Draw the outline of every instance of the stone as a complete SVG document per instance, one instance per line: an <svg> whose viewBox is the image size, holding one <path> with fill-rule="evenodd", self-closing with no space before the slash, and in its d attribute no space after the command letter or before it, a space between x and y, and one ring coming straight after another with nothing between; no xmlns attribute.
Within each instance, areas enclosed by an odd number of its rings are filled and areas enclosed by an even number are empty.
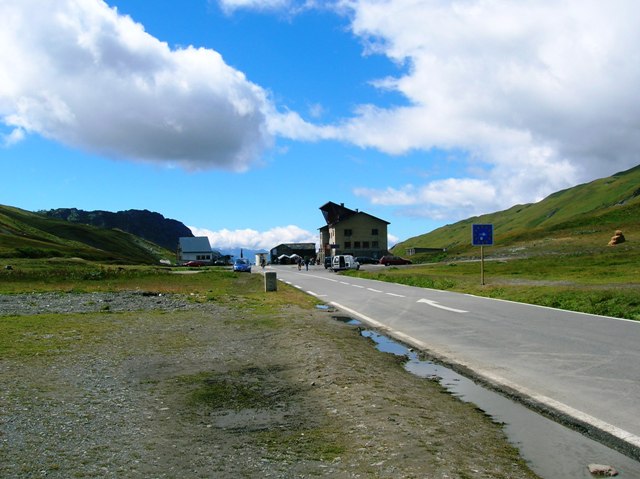
<svg viewBox="0 0 640 479"><path fill-rule="evenodd" d="M609 465L595 464L589 464L588 467L590 473L595 476L606 477L613 477L619 475L616 469Z"/></svg>
<svg viewBox="0 0 640 479"><path fill-rule="evenodd" d="M610 240L608 244L610 246L612 246L625 242L626 240L621 230L616 230L615 234Z"/></svg>

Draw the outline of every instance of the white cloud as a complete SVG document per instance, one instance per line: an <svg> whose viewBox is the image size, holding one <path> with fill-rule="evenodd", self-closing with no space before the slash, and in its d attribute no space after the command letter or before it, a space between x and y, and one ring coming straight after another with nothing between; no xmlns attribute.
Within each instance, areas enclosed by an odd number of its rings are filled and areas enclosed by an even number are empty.
<svg viewBox="0 0 640 479"><path fill-rule="evenodd" d="M473 0L444 2L432 0L351 0L342 2L352 11L352 31L367 43L368 48L408 67L403 77L378 79L377 86L402 93L410 105L389 109L364 105L338 129L332 130L344 140L396 155L430 148L465 150L469 156L468 171L461 171L456 179L433 181L420 186L404 185L381 190L359 189L355 191L375 203L397 205L415 212L430 209L435 217L451 214L462 215L536 200L556 190L634 166L640 162L640 95L636 94L640 78L640 57L634 45L640 44L640 31L637 27L640 5L634 0L603 2L596 0ZM485 175L473 174L475 163L482 162Z"/></svg>
<svg viewBox="0 0 640 479"><path fill-rule="evenodd" d="M16 132L36 133L71 146L112 157L175 164L194 170L216 167L238 171L247 169L273 141L266 128L266 116L272 108L263 90L246 79L242 73L228 66L216 51L191 47L174 49L147 34L141 25L109 8L102 0L58 0L51 2L36 0L17 0L0 2L0 44L5 45L0 51L0 121Z"/></svg>
<svg viewBox="0 0 640 479"><path fill-rule="evenodd" d="M265 250L269 251L280 244L287 243L314 243L318 249L319 237L315 234L299 227L295 225L287 225L273 228L269 230L262 232L250 229L234 230L223 229L218 231L213 231L208 229L191 226L188 227L195 236L207 236L213 249L223 250L227 249L244 248L254 250ZM389 248L399 241L399 237L389 234L388 239Z"/></svg>
<svg viewBox="0 0 640 479"><path fill-rule="evenodd" d="M274 227L268 231L260 232L252 229L234 230L223 229L218 231L213 231L198 227L188 226L195 236L204 236L208 237L213 249L223 249L240 247L250 249L262 249L269 250L282 243L318 243L318 239L317 235L294 225Z"/></svg>
<svg viewBox="0 0 640 479"><path fill-rule="evenodd" d="M25 137L25 133L23 129L19 128L14 128L10 133L1 135L2 141L3 146L10 147L22 141Z"/></svg>
<svg viewBox="0 0 640 479"><path fill-rule="evenodd" d="M220 0L219 3L222 9L227 12L232 12L238 9L247 9L270 10L280 9L281 8L290 6L292 2L291 0Z"/></svg>
<svg viewBox="0 0 640 479"><path fill-rule="evenodd" d="M216 0L220 7L226 13L231 14L237 10L246 9L261 11L285 11L289 14L294 14L312 8L326 8L328 2L321 0Z"/></svg>

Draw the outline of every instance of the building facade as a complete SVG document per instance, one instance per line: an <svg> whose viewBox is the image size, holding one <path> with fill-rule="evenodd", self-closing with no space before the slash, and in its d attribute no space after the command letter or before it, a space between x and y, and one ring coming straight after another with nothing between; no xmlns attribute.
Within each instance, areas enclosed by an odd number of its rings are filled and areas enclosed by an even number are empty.
<svg viewBox="0 0 640 479"><path fill-rule="evenodd" d="M177 260L178 264L183 264L189 261L200 261L207 264L213 264L213 261L219 257L219 253L213 251L207 237L180 237L177 249Z"/></svg>
<svg viewBox="0 0 640 479"><path fill-rule="evenodd" d="M320 208L327 224L320 228L320 260L324 260L325 257L343 254L349 254L355 256L365 256L378 259L388 253L388 241L387 230L390 223L366 213L344 207L343 203L339 204L328 202Z"/></svg>

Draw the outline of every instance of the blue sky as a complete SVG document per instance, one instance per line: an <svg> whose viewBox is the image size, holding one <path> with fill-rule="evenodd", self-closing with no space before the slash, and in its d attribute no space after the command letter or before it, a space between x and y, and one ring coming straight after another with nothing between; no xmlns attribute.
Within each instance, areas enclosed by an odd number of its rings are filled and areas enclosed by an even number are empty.
<svg viewBox="0 0 640 479"><path fill-rule="evenodd" d="M0 8L0 203L33 211L65 207L108 210L147 209L186 223L197 235L208 235L214 248L270 248L282 242L315 241L323 220L319 207L330 200L389 221L392 244L464 218L538 200L555 191L638 165L640 140L640 57L635 46L640 44L640 4L634 1L564 0L338 0L334 1L256 0L106 0L2 0Z"/></svg>

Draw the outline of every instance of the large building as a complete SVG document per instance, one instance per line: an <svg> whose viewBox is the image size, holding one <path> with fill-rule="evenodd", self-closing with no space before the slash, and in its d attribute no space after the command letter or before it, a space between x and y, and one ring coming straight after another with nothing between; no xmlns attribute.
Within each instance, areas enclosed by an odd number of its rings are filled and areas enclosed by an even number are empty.
<svg viewBox="0 0 640 479"><path fill-rule="evenodd" d="M320 208L327 224L320 228L320 251L321 261L325 257L343 254L349 254L355 256L367 256L377 259L388 253L387 227L390 223L363 212L346 208L343 203L339 204L328 202Z"/></svg>

